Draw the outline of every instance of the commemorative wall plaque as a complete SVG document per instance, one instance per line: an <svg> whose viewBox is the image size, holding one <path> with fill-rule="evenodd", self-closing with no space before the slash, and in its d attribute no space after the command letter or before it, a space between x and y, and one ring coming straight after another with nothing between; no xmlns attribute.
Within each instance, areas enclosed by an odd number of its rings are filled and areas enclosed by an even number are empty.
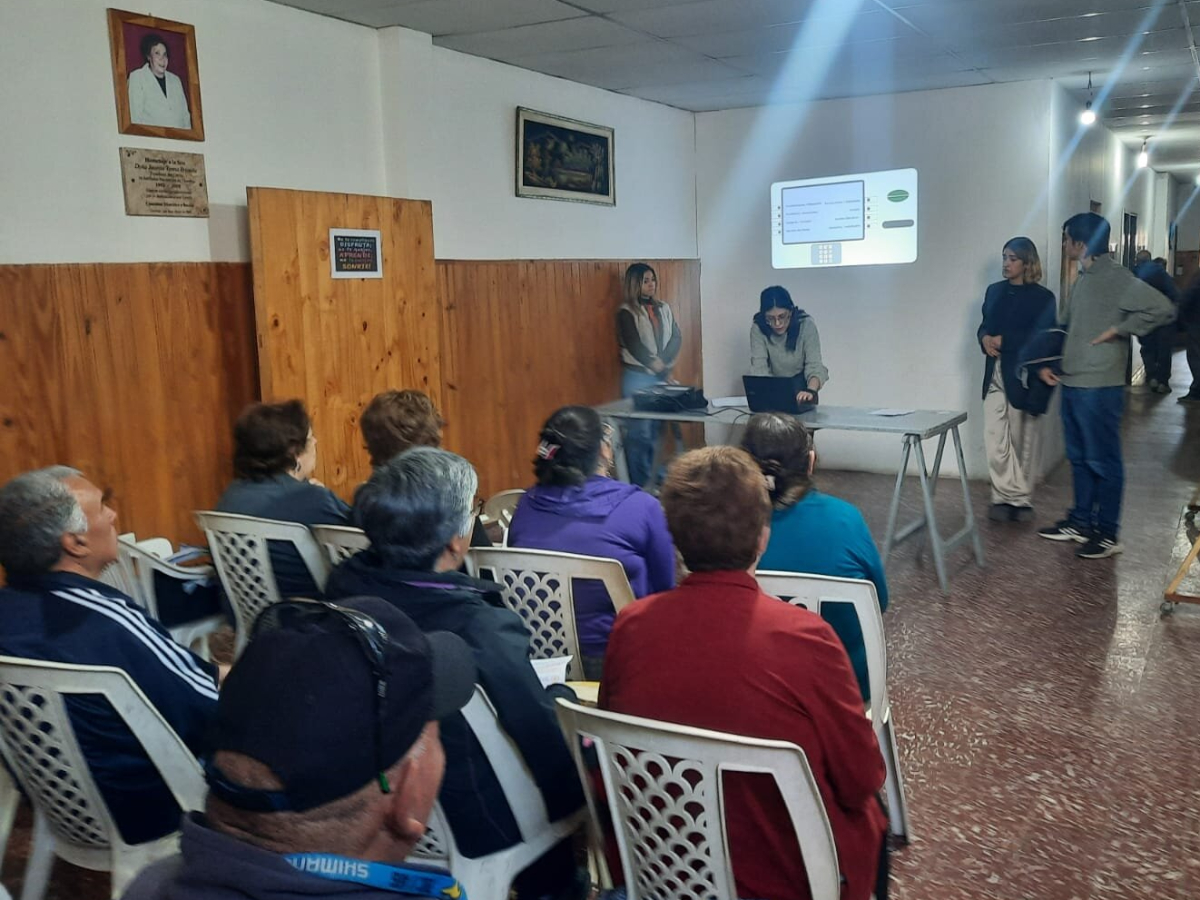
<svg viewBox="0 0 1200 900"><path fill-rule="evenodd" d="M203 154L121 147L120 154L126 214L131 216L194 217L206 218L210 215Z"/></svg>

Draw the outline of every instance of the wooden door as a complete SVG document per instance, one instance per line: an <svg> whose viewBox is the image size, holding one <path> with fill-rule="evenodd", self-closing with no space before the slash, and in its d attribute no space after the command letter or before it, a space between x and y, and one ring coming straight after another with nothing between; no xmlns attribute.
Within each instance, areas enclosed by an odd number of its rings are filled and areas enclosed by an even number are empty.
<svg viewBox="0 0 1200 900"><path fill-rule="evenodd" d="M439 356L440 315L433 252L432 207L428 201L250 187L248 195L261 394L265 402L301 397L312 415L319 446L317 477L347 501L371 470L358 425L362 409L380 390L412 388L424 391L441 407L442 379ZM332 278L330 256L330 229L379 230L382 265L381 278Z"/></svg>

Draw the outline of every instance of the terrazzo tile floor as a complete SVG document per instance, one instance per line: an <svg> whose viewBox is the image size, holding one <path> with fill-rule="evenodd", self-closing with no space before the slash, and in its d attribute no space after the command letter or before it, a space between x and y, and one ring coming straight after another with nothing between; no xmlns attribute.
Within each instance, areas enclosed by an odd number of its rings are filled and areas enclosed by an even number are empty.
<svg viewBox="0 0 1200 900"><path fill-rule="evenodd" d="M983 533L988 566L978 569L965 545L950 554L951 596L939 593L930 556L913 539L898 547L888 567L892 603L886 615L892 702L914 834L912 842L892 855L894 900L1149 900L1200 899L1200 607L1181 607L1166 619L1158 613L1183 507L1200 478L1200 406L1177 404L1181 389L1162 397L1134 387L1128 392L1124 445L1127 468L1122 555L1102 561L1077 560L1073 547L1037 538L1036 528L1060 518L1070 501L1070 471L1064 462L1036 493L1037 519L1023 524L989 522L987 484L973 483L972 499ZM820 488L858 504L877 537L882 535L894 476L826 471L818 473ZM48 892L48 900L104 900L109 878L58 862ZM29 814L22 810L5 862L3 881L16 896L27 850ZM947 532L962 503L958 489L938 491L938 515ZM902 513L916 515L918 491L912 481ZM1180 353L1176 355L1173 384L1190 381Z"/></svg>

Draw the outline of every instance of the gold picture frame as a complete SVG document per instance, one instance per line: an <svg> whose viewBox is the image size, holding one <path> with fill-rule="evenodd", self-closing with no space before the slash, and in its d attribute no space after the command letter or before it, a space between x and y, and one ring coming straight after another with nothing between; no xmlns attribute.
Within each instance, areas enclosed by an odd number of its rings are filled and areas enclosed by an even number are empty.
<svg viewBox="0 0 1200 900"><path fill-rule="evenodd" d="M110 8L107 12L116 108L120 133L183 140L204 141L204 132L199 72L194 27L188 24Z"/></svg>

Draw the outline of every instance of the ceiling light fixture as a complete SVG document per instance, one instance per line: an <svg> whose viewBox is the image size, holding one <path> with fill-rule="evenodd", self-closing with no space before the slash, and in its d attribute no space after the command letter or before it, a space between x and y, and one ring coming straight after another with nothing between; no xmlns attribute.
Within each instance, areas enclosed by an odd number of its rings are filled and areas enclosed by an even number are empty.
<svg viewBox="0 0 1200 900"><path fill-rule="evenodd" d="M1094 96L1092 82L1092 73L1089 71L1088 84L1089 98L1086 103L1084 111L1080 114L1080 121L1083 126L1090 126L1095 122L1097 117L1096 112L1092 109Z"/></svg>
<svg viewBox="0 0 1200 900"><path fill-rule="evenodd" d="M1144 139L1141 148L1141 150L1137 158L1137 168L1145 168L1148 164L1149 159L1148 150L1148 139Z"/></svg>

